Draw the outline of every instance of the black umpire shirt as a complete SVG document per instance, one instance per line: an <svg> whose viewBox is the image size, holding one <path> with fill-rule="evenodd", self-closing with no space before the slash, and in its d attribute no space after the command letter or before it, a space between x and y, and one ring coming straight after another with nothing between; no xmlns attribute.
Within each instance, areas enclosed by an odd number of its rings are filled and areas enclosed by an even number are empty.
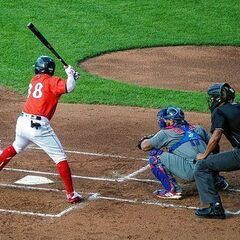
<svg viewBox="0 0 240 240"><path fill-rule="evenodd" d="M240 104L236 103L227 103L223 105L218 107L213 111L211 120L212 124L211 129L211 133L213 133L215 129L222 129L224 134L226 137L230 142L234 148L236 148L234 147L240 148Z"/></svg>

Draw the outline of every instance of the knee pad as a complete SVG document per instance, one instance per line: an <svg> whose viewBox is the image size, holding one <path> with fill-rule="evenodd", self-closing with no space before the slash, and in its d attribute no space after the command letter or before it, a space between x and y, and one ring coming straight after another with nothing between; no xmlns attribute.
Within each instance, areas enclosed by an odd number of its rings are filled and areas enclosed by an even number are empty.
<svg viewBox="0 0 240 240"><path fill-rule="evenodd" d="M152 149L151 151L150 149L149 155L152 156L157 156L155 155L159 156L164 152L160 149Z"/></svg>
<svg viewBox="0 0 240 240"><path fill-rule="evenodd" d="M151 149L153 150L150 150L149 155L149 163L151 168L155 166L159 163L159 157L163 152L162 150L158 149L159 150L155 149Z"/></svg>
<svg viewBox="0 0 240 240"><path fill-rule="evenodd" d="M157 156L150 156L149 159L149 164L151 168L156 167L154 166L158 165L158 160Z"/></svg>

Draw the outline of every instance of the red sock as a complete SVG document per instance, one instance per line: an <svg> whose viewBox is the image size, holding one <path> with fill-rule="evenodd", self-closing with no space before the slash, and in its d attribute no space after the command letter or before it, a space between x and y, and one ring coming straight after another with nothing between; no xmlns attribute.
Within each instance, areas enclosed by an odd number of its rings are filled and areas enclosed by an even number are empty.
<svg viewBox="0 0 240 240"><path fill-rule="evenodd" d="M71 173L71 171L69 167L68 163L65 159L64 161L59 162L57 165L58 172L65 185L67 195L68 194L69 194L73 192L74 191L73 188Z"/></svg>
<svg viewBox="0 0 240 240"><path fill-rule="evenodd" d="M10 146L3 150L3 151L0 156L0 172L4 167L4 165L5 167L8 163L17 153L13 146L11 144Z"/></svg>

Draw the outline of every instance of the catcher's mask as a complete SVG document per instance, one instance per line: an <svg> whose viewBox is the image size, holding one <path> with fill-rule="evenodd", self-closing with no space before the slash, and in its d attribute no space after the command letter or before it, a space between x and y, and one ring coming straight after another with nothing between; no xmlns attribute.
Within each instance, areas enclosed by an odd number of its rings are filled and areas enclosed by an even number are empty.
<svg viewBox="0 0 240 240"><path fill-rule="evenodd" d="M168 107L161 110L157 113L157 119L160 130L161 129L165 127L166 127L166 120L172 120L175 122L173 123L179 124L183 123L185 118L184 113L180 108L176 107Z"/></svg>
<svg viewBox="0 0 240 240"><path fill-rule="evenodd" d="M233 101L235 97L235 91L229 84L225 83L215 83L208 88L208 93L207 91L208 97L208 105L211 112L213 112L215 108L219 106L222 103L234 102Z"/></svg>
<svg viewBox="0 0 240 240"><path fill-rule="evenodd" d="M53 75L55 70L55 63L53 59L51 57L47 56L40 56L36 61L35 65L34 66L35 70L35 74L39 74L44 73L51 75Z"/></svg>

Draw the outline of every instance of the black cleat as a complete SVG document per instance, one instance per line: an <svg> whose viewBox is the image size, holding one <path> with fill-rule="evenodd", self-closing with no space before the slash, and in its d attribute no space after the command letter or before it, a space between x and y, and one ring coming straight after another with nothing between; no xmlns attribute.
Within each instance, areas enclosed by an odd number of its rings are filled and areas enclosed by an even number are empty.
<svg viewBox="0 0 240 240"><path fill-rule="evenodd" d="M222 203L217 202L215 203L210 204L210 207L206 208L198 209L195 211L195 215L202 218L206 218L219 219L225 219L226 217L225 212L221 204Z"/></svg>

